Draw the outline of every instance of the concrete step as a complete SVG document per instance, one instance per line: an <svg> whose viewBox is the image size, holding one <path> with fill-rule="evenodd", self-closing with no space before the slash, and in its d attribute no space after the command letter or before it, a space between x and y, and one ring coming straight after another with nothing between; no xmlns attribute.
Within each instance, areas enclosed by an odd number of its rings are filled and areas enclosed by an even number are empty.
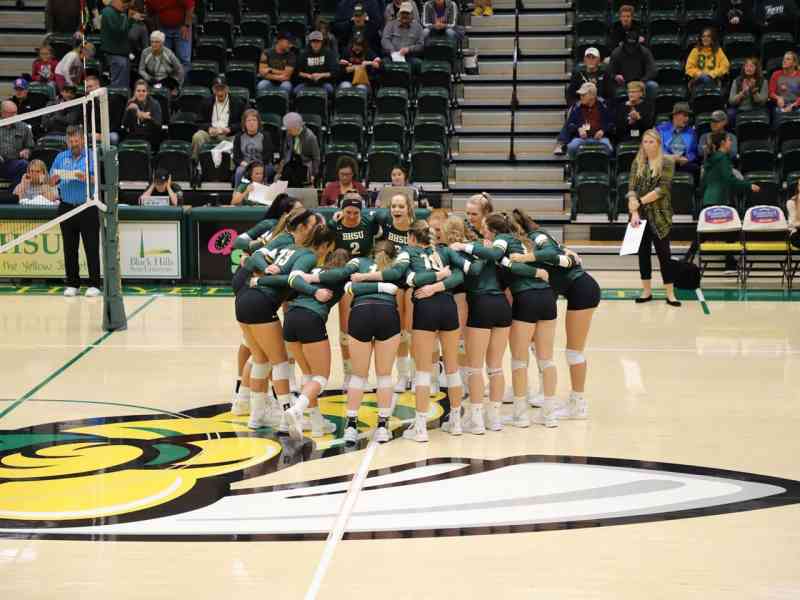
<svg viewBox="0 0 800 600"><path fill-rule="evenodd" d="M509 137L462 137L453 140L453 158L458 161L472 160L477 161L493 160L504 161L508 159L511 144ZM555 137L516 137L514 149L517 160L564 163L564 157L553 156L552 152L556 141Z"/></svg>
<svg viewBox="0 0 800 600"><path fill-rule="evenodd" d="M5 99L9 97L13 94L13 80L0 80L0 98Z"/></svg>
<svg viewBox="0 0 800 600"><path fill-rule="evenodd" d="M569 32L573 28L567 13L544 13L542 14L521 14L519 18L519 32L524 33L544 33ZM491 17L475 17L468 13L466 29L468 35L475 35L483 33L492 33L515 32L515 14L497 14Z"/></svg>
<svg viewBox="0 0 800 600"><path fill-rule="evenodd" d="M550 60L524 60L517 63L517 80L568 81L570 77L570 65L568 60L562 59L554 59ZM511 80L513 76L513 62L509 60L501 60L483 59L479 58L479 75L462 74L462 79L466 82L472 82L486 80Z"/></svg>
<svg viewBox="0 0 800 600"><path fill-rule="evenodd" d="M544 189L564 189L569 187L568 182L564 182L564 171L562 166L538 166L501 164L497 165L456 163L451 169L455 175L451 183L451 187L479 187L483 189L500 189L508 191L533 188Z"/></svg>
<svg viewBox="0 0 800 600"><path fill-rule="evenodd" d="M42 42L44 37L42 33L15 33L11 34L2 34L2 51L7 52L35 54L35 50ZM2 16L2 12L0 12L0 19Z"/></svg>
<svg viewBox="0 0 800 600"><path fill-rule="evenodd" d="M44 33L45 27L45 16L43 11L34 11L2 10L0 13L0 28L12 30L20 29L27 30L40 30Z"/></svg>
<svg viewBox="0 0 800 600"><path fill-rule="evenodd" d="M511 113L507 111L488 111L477 109L458 111L455 116L456 130L461 135L499 132L510 133ZM528 110L517 112L515 126L517 131L521 133L557 133L563 125L564 119L564 110Z"/></svg>
<svg viewBox="0 0 800 600"><path fill-rule="evenodd" d="M487 85L465 84L460 92L459 101L462 106L507 106L511 103L512 91L512 85ZM518 101L523 105L559 106L564 105L564 85L517 85Z"/></svg>
<svg viewBox="0 0 800 600"><path fill-rule="evenodd" d="M0 77L10 77L8 78L18 77L24 72L31 73L32 63L35 54L32 51L30 57L0 57Z"/></svg>
<svg viewBox="0 0 800 600"><path fill-rule="evenodd" d="M568 56L571 52L571 43L568 36L520 36L520 51L523 56ZM514 42L513 36L504 36L484 37L468 36L466 46L477 49L480 61L480 56L513 56Z"/></svg>
<svg viewBox="0 0 800 600"><path fill-rule="evenodd" d="M564 194L553 193L549 194L541 194L511 195L492 194L494 210L504 210L508 211L519 208L529 213L536 219L537 215L550 217L560 216L564 213L565 201ZM458 211L464 210L467 202L472 194L464 193L453 193L452 198L452 209Z"/></svg>

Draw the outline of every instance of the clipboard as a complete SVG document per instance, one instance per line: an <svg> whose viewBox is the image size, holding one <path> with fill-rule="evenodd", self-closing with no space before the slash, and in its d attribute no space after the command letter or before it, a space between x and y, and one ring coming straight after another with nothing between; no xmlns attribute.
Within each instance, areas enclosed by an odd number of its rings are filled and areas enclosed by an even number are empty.
<svg viewBox="0 0 800 600"><path fill-rule="evenodd" d="M639 250L647 222L646 220L641 220L639 226L633 228L630 222L628 223L622 245L620 248L619 256L623 256L637 254Z"/></svg>

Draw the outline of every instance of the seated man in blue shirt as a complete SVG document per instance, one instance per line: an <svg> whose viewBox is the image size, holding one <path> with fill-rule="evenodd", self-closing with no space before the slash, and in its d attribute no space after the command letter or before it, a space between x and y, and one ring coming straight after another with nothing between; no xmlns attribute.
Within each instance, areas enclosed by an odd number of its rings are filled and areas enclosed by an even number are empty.
<svg viewBox="0 0 800 600"><path fill-rule="evenodd" d="M678 101L673 108L671 122L662 123L656 128L662 139L662 148L664 153L674 157L677 171L691 173L698 182L699 166L697 151L697 137L695 129L689 125L691 110L688 103Z"/></svg>
<svg viewBox="0 0 800 600"><path fill-rule="evenodd" d="M99 216L96 206L86 209L64 221L60 225L63 241L66 277L65 296L72 297L77 296L80 285L80 279L78 253L80 240L82 239L90 277L89 286L85 293L87 297L101 296L101 283L99 249ZM83 129L78 126L70 126L66 132L68 149L57 155L51 168L51 184L59 187L60 202L58 209L59 216L66 213L87 201L94 177L93 164L84 146Z"/></svg>

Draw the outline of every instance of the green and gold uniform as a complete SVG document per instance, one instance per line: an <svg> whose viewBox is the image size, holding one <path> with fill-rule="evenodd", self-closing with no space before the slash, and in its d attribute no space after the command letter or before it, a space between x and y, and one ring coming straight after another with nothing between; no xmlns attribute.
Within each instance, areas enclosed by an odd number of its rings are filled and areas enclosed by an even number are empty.
<svg viewBox="0 0 800 600"><path fill-rule="evenodd" d="M266 219L261 221L246 232L239 235L234 242L234 249L252 252L266 245L271 239L270 231L275 227L278 221L274 219Z"/></svg>
<svg viewBox="0 0 800 600"><path fill-rule="evenodd" d="M372 252L375 237L379 231L379 225L362 211L362 216L359 224L354 227L346 227L343 223L343 219L336 221L330 218L327 222L328 226L336 232L336 248L344 249L348 251L351 257L364 256L369 256Z"/></svg>
<svg viewBox="0 0 800 600"><path fill-rule="evenodd" d="M379 240L386 240L394 243L398 251L403 251L408 244L408 230L400 230L394 226L393 218L390 209L375 209L372 213L372 217L380 226L381 230L379 236ZM415 219L427 219L431 211L427 209L417 209L415 212Z"/></svg>
<svg viewBox="0 0 800 600"><path fill-rule="evenodd" d="M467 252L472 254L481 259L498 263L505 257L515 253L525 254L526 250L522 242L512 235L506 234L498 234L489 248L480 243L468 244ZM545 289L549 287L546 281L530 275L521 275L514 274L510 282L510 288L513 295L531 289Z"/></svg>

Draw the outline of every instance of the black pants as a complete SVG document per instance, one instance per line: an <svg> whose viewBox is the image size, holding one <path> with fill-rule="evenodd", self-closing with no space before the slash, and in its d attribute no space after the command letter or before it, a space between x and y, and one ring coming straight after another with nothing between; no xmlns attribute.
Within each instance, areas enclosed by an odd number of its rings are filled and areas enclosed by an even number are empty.
<svg viewBox="0 0 800 600"><path fill-rule="evenodd" d="M63 243L66 277L66 286L80 288L79 261L79 243L82 238L87 261L90 279L89 285L98 288L102 286L100 270L99 243L99 216L97 207L91 207L60 223ZM61 215L72 210L76 206L61 202L58 208L58 214Z"/></svg>
<svg viewBox="0 0 800 600"><path fill-rule="evenodd" d="M652 229L649 222L644 226L645 230L642 239L638 254L640 275L642 280L650 280L652 276L651 245L654 246L659 260L663 283L670 284L674 282L674 277L671 266L671 251L670 247L669 234L662 239L659 239Z"/></svg>

